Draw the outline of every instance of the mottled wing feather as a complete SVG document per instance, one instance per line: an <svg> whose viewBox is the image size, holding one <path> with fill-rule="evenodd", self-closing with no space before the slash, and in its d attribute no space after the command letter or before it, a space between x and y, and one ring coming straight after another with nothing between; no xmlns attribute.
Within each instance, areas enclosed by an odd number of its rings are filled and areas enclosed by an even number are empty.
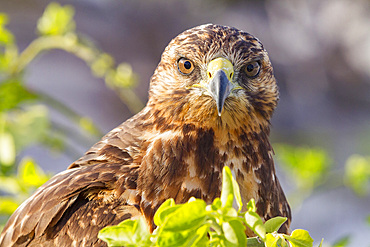
<svg viewBox="0 0 370 247"><path fill-rule="evenodd" d="M82 203L81 208L85 204L89 204L86 209L86 213L94 214L99 217L96 213L99 207L115 204L111 202L118 202L123 205L127 205L124 198L120 198L120 194L113 190L117 183L121 183L124 188L124 183L119 179L123 177L135 176L135 167L118 164L99 164L71 169L58 174L41 187L17 209L8 222L4 229L5 236L2 236L1 246L10 246L16 242L20 243L22 239L29 241L40 238L47 230L60 224L60 219L70 219L65 217L65 213L71 210L71 206L75 206ZM82 218L83 213L77 215ZM84 230L89 232L89 229Z"/></svg>

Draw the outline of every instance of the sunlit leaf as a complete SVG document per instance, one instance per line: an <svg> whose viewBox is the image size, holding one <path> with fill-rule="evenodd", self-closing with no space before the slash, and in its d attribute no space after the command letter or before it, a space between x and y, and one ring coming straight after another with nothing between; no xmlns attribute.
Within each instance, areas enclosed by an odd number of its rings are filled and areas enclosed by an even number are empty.
<svg viewBox="0 0 370 247"><path fill-rule="evenodd" d="M183 231L178 231L174 232L166 231L161 231L159 235L158 236L156 244L160 247L177 247L187 246L188 241L195 236L196 236L196 232L191 230L187 230Z"/></svg>
<svg viewBox="0 0 370 247"><path fill-rule="evenodd" d="M287 218L286 217L282 217L278 216L279 217L275 217L268 220L264 223L265 228L267 233L271 233L279 230L279 229L287 220Z"/></svg>
<svg viewBox="0 0 370 247"><path fill-rule="evenodd" d="M239 187L236 181L233 177L231 171L229 167L225 166L223 169L222 176L223 174L222 180L222 184L221 197L220 197L222 204L223 207L232 207L233 201L235 196L235 198L236 202L238 206L238 210L240 211L242 207L242 202Z"/></svg>
<svg viewBox="0 0 370 247"><path fill-rule="evenodd" d="M347 247L349 245L351 238L348 234L347 236L345 236L336 241L333 245L333 247Z"/></svg>
<svg viewBox="0 0 370 247"><path fill-rule="evenodd" d="M136 220L126 220L122 222L116 226L109 226L104 228L99 232L98 237L104 241L108 243L108 246L128 246L126 247L135 246L150 246L151 242L150 241L150 233L146 223L145 219L141 217L140 219Z"/></svg>
<svg viewBox="0 0 370 247"><path fill-rule="evenodd" d="M95 76L102 77L106 75L114 65L114 59L109 55L105 53L102 53L92 62L90 66L92 71Z"/></svg>
<svg viewBox="0 0 370 247"><path fill-rule="evenodd" d="M94 135L96 135L100 132L95 125L91 119L86 117L81 117L80 120L80 127L87 131L88 132Z"/></svg>
<svg viewBox="0 0 370 247"><path fill-rule="evenodd" d="M41 105L35 105L26 108L22 111L13 112L13 114L9 114L8 123L9 121L8 131L13 135L17 151L30 144L42 141L43 136L47 135L50 125L47 108Z"/></svg>
<svg viewBox="0 0 370 247"><path fill-rule="evenodd" d="M216 211L222 207L222 203L220 199L221 198L216 198L211 205L211 209L215 211Z"/></svg>
<svg viewBox="0 0 370 247"><path fill-rule="evenodd" d="M133 86L137 81L137 75L133 72L132 68L129 64L125 63L120 63L122 64L119 64L116 70L111 70L107 72L106 79L107 85L112 88L127 88Z"/></svg>
<svg viewBox="0 0 370 247"><path fill-rule="evenodd" d="M24 158L21 162L18 169L18 176L20 180L20 182L26 186L31 186L38 187L45 183L49 178L42 170L34 161L33 159L29 158Z"/></svg>
<svg viewBox="0 0 370 247"><path fill-rule="evenodd" d="M266 230L263 223L261 218L260 217L256 212L249 211L244 215L247 226L251 229L263 240L267 239L266 238Z"/></svg>
<svg viewBox="0 0 370 247"><path fill-rule="evenodd" d="M18 208L19 204L19 203L14 200L13 198L7 197L0 197L0 214L10 215Z"/></svg>
<svg viewBox="0 0 370 247"><path fill-rule="evenodd" d="M295 147L287 145L275 145L275 150L277 157L281 162L281 164L287 173L291 174L290 178L293 178L296 184L302 189L309 190L318 184L327 173L331 163L329 156L325 150L319 148L301 147Z"/></svg>
<svg viewBox="0 0 370 247"><path fill-rule="evenodd" d="M43 35L63 35L69 32L74 31L75 27L75 23L73 19L74 13L74 8L68 5L62 6L58 3L52 1L46 8L42 17L39 19L37 27L39 32Z"/></svg>
<svg viewBox="0 0 370 247"><path fill-rule="evenodd" d="M12 81L8 81L1 83L0 84L0 112L10 110L16 107L21 103L32 100L36 99L36 96L28 91L24 86L23 84L18 81L14 80L10 80Z"/></svg>
<svg viewBox="0 0 370 247"><path fill-rule="evenodd" d="M313 245L313 240L310 236L308 232L308 231L300 229L295 229L290 236L286 235L284 235L287 240L288 240L292 247L312 247Z"/></svg>
<svg viewBox="0 0 370 247"><path fill-rule="evenodd" d="M23 193L22 188L19 184L18 178L13 175L10 176L0 176L0 190L4 193L16 195Z"/></svg>
<svg viewBox="0 0 370 247"><path fill-rule="evenodd" d="M223 222L222 227L226 241L228 242L227 246L236 246L234 247L241 246L245 246L246 244L245 226L238 220L232 220L228 222Z"/></svg>
<svg viewBox="0 0 370 247"><path fill-rule="evenodd" d="M351 188L359 195L365 195L369 192L370 178L370 157L367 157L359 155L353 155L348 158L348 159L346 163L345 176L345 184Z"/></svg>
<svg viewBox="0 0 370 247"><path fill-rule="evenodd" d="M14 141L12 135L8 133L4 132L0 132L0 165L6 166L10 166L13 165L16 157L16 153Z"/></svg>
<svg viewBox="0 0 370 247"><path fill-rule="evenodd" d="M252 198L247 204L247 211L254 212L258 211L257 210L255 203L255 200Z"/></svg>
<svg viewBox="0 0 370 247"><path fill-rule="evenodd" d="M200 226L204 222L207 215L206 207L206 203L203 200L197 199L196 200L183 204L176 210L170 214L168 216L165 222L162 226L162 229L168 231L182 231L186 230L195 229Z"/></svg>
<svg viewBox="0 0 370 247"><path fill-rule="evenodd" d="M196 230L173 231L161 231L158 236L156 244L160 247L168 247L172 246L174 247L191 246L195 247L200 246L209 246L208 241L207 232L209 228L207 225L203 225Z"/></svg>
<svg viewBox="0 0 370 247"><path fill-rule="evenodd" d="M5 28L5 26L8 22L8 16L4 13L0 13L0 45L6 45L14 43L14 37L13 35L10 31Z"/></svg>
<svg viewBox="0 0 370 247"><path fill-rule="evenodd" d="M324 239L322 239L318 247L322 247Z"/></svg>
<svg viewBox="0 0 370 247"><path fill-rule="evenodd" d="M284 238L281 237L283 236L277 235L279 234L274 235L270 233L266 235L266 243L265 241L266 247L286 247L287 245L287 244Z"/></svg>
<svg viewBox="0 0 370 247"><path fill-rule="evenodd" d="M166 217L170 216L169 215L180 207L180 205L176 206L175 202L173 198L169 198L171 199L168 199L163 203L161 205L157 210L154 216L154 223L158 226L162 225Z"/></svg>

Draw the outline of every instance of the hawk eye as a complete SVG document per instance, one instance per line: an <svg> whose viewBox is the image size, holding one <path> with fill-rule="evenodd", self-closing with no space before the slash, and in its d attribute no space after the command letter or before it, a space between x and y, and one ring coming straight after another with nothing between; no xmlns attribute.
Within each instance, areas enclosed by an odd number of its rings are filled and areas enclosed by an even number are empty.
<svg viewBox="0 0 370 247"><path fill-rule="evenodd" d="M179 58L178 64L178 68L179 72L185 75L187 75L191 73L194 69L194 65L193 64L190 60L185 58L181 58L180 60Z"/></svg>
<svg viewBox="0 0 370 247"><path fill-rule="evenodd" d="M245 70L246 73L248 77L254 77L258 75L260 71L260 69L261 67L259 62L255 61L253 62L252 62L246 65Z"/></svg>

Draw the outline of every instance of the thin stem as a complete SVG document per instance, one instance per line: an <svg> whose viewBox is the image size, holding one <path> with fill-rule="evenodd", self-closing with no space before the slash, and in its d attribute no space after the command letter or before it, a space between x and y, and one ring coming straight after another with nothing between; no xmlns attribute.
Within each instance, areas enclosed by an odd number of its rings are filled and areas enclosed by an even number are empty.
<svg viewBox="0 0 370 247"><path fill-rule="evenodd" d="M47 50L56 49L60 49L68 52L73 54L84 61L90 66L93 61L99 56L100 52L96 49L83 44L79 42L78 37L74 34L70 34L62 36L42 36L32 41L30 45L21 53L16 61L12 65L10 70L12 75L15 76L23 71L32 60L43 51ZM131 88L124 88L113 86L113 88L119 96L121 100L125 103L131 112L135 113L141 110L144 106L143 102L142 102ZM105 79L104 75L100 77Z"/></svg>

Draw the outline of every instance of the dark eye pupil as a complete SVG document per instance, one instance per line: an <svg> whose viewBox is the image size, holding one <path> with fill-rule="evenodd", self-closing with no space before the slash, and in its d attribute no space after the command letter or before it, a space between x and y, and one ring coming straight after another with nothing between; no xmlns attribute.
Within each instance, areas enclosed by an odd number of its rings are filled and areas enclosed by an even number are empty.
<svg viewBox="0 0 370 247"><path fill-rule="evenodd" d="M191 67L192 66L190 62L189 61L185 61L187 62L184 62L184 65L185 69L189 70Z"/></svg>
<svg viewBox="0 0 370 247"><path fill-rule="evenodd" d="M247 71L250 72L252 72L254 68L254 65L253 64L249 64L247 67Z"/></svg>

